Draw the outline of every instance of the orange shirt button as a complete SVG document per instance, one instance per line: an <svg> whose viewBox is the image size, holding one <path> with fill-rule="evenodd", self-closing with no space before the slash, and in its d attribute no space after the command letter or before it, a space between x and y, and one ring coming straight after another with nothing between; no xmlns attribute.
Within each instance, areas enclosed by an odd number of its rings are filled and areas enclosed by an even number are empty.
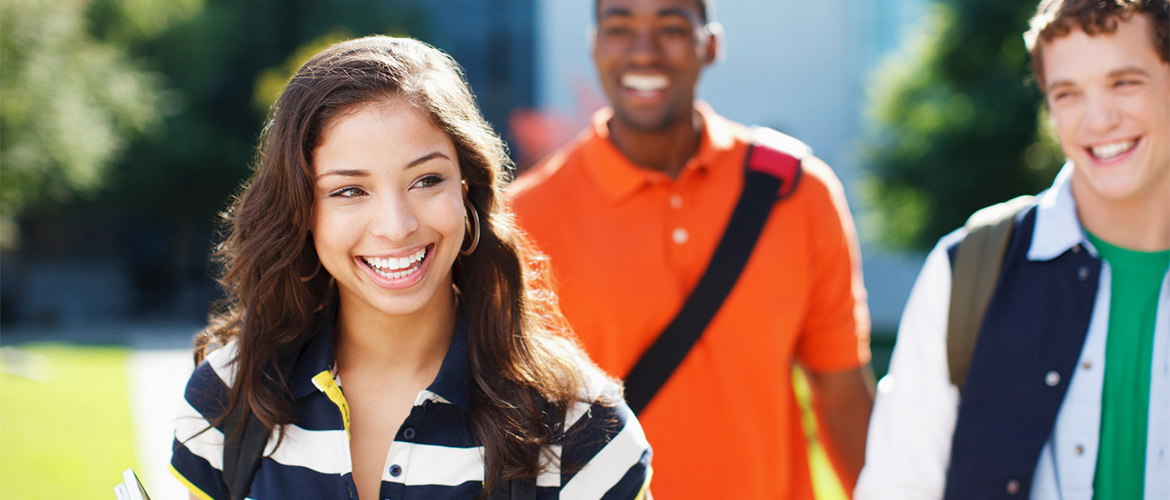
<svg viewBox="0 0 1170 500"><path fill-rule="evenodd" d="M675 228L672 233L672 238L674 242L679 245L685 244L689 240L689 235L687 231L683 228Z"/></svg>

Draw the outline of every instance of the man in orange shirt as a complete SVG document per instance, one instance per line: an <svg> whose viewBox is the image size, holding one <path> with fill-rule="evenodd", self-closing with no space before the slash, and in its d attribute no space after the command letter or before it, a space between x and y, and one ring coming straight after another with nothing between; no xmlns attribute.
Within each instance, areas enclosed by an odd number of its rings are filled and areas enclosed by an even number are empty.
<svg viewBox="0 0 1170 500"><path fill-rule="evenodd" d="M695 98L700 71L717 58L720 27L708 18L709 0L599 0L593 55L610 107L596 113L592 125L573 142L515 181L513 195L519 223L548 255L559 284L561 306L591 357L610 373L624 377L680 309L706 269L743 186L745 157L753 135L747 127L725 120ZM793 364L799 364L808 375L823 441L847 491L851 491L862 464L872 393L868 346L869 324L855 232L840 183L825 163L809 155L802 160L802 174L793 194L776 204L737 283L697 343L639 417L654 450L654 492L658 498L813 498L805 441L791 379ZM802 146L795 140L770 131L779 143Z"/></svg>

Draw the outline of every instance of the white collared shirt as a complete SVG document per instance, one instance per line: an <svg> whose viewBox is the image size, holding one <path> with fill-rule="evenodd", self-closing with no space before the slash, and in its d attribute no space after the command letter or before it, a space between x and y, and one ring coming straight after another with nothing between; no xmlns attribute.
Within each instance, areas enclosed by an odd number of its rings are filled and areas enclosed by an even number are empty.
<svg viewBox="0 0 1170 500"><path fill-rule="evenodd" d="M888 499L942 499L960 398L957 388L950 383L946 342L952 272L947 250L966 234L962 229L942 238L928 256L903 313L888 375L880 381L869 429L865 464L855 491L855 500ZM1091 320L1077 367L1056 419L1053 432L1043 448L1033 476L1030 499L1092 500L1100 431L1101 406L1111 289L1111 271L1108 263L1103 261ZM1166 274L1159 297L1152 358L1144 499L1170 499L1170 272ZM1052 187L1040 194L1032 242L1026 257L1031 261L1048 261L1070 250L1096 253L1079 223L1070 184L1073 166L1069 163L1060 171Z"/></svg>

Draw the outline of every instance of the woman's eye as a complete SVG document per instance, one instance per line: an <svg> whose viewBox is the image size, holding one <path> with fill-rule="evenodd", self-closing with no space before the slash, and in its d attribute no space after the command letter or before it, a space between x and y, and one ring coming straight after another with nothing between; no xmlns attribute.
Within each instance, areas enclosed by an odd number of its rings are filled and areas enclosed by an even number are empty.
<svg viewBox="0 0 1170 500"><path fill-rule="evenodd" d="M445 180L442 176L435 174L430 174L432 175L427 175L415 182L415 187L419 187L423 188L432 187L439 184Z"/></svg>
<svg viewBox="0 0 1170 500"><path fill-rule="evenodd" d="M363 195L365 191L357 187L351 186L349 187L345 187L334 191L329 194L330 197L351 198Z"/></svg>

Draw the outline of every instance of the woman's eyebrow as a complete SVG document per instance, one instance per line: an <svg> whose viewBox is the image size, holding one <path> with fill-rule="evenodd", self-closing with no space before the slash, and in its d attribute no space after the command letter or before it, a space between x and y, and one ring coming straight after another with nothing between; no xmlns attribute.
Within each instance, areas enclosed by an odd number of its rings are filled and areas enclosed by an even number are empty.
<svg viewBox="0 0 1170 500"><path fill-rule="evenodd" d="M450 157L440 151L433 151L414 160L408 163L405 168L408 169L422 164L434 159L439 158L450 160Z"/></svg>
<svg viewBox="0 0 1170 500"><path fill-rule="evenodd" d="M322 173L317 176L318 180L327 176L334 175L348 177L367 177L371 174L366 170L358 169L333 169Z"/></svg>

